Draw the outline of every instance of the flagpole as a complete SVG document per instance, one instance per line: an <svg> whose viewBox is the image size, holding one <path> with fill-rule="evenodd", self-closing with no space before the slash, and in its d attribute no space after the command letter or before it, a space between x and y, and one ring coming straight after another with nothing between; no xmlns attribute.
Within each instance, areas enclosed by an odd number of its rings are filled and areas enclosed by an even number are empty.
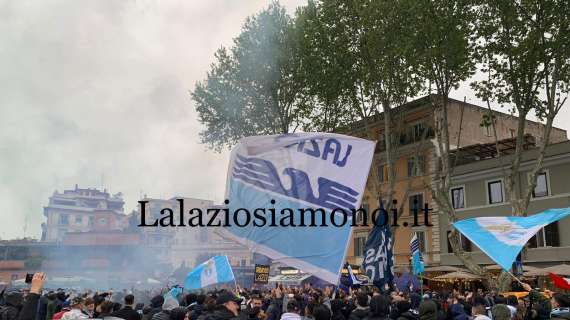
<svg viewBox="0 0 570 320"><path fill-rule="evenodd" d="M423 298L423 273L421 273L419 274L420 286L420 294L422 300Z"/></svg>
<svg viewBox="0 0 570 320"><path fill-rule="evenodd" d="M510 271L506 270L505 271L520 284L523 285L524 283L513 274Z"/></svg>

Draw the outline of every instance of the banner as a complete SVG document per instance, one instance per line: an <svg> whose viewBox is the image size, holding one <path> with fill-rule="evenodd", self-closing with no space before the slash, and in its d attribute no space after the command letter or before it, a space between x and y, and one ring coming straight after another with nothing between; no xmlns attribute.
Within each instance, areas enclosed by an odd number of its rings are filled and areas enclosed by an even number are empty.
<svg viewBox="0 0 570 320"><path fill-rule="evenodd" d="M454 227L478 247L494 261L505 270L509 270L513 263L525 244L542 228L551 223L564 218L570 215L570 208L563 208L559 209L549 209L537 214L526 217L515 217L511 216L493 217L480 217L463 220L453 223Z"/></svg>
<svg viewBox="0 0 570 320"><path fill-rule="evenodd" d="M393 245L391 232L388 225L383 226L377 225L372 230L367 239L364 250L364 258L362 268L371 281L377 286L382 289L384 289L386 285L392 286L394 279L394 268Z"/></svg>
<svg viewBox="0 0 570 320"><path fill-rule="evenodd" d="M193 269L186 278L184 285L184 289L188 290L199 289L215 284L233 281L235 280L233 272L227 256L215 256Z"/></svg>
<svg viewBox="0 0 570 320"><path fill-rule="evenodd" d="M419 245L419 241L416 233L414 232L410 243L410 247L412 258L412 271L414 275L419 275L423 273L424 271L424 264Z"/></svg>
<svg viewBox="0 0 570 320"><path fill-rule="evenodd" d="M228 207L233 223L223 228L226 236L249 247L252 251L262 253L273 260L299 269L331 283L337 283L351 236L352 209L359 208L367 179L376 142L343 135L319 133L300 133L296 134L246 137L232 150L226 189L226 197L229 201ZM338 226L333 226L331 219L335 219ZM323 219L329 222L323 226ZM308 223L317 220L316 224Z"/></svg>
<svg viewBox="0 0 570 320"><path fill-rule="evenodd" d="M254 283L259 284L266 284L268 283L270 267L269 265L264 265L256 264L255 266L254 279Z"/></svg>

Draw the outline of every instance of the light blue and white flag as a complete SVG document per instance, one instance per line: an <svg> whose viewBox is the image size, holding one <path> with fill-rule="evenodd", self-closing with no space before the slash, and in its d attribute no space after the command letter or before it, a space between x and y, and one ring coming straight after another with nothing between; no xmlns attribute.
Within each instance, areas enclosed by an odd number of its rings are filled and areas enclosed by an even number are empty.
<svg viewBox="0 0 570 320"><path fill-rule="evenodd" d="M549 209L540 213L527 217L514 217L510 216L496 217L479 217L459 221L453 224L455 228L476 245L494 261L504 269L509 270L524 245L542 228L549 224L564 218L570 215L570 208L562 208L560 209Z"/></svg>
<svg viewBox="0 0 570 320"><path fill-rule="evenodd" d="M250 216L241 209L236 221L230 221L232 226L223 228L227 236L247 246L253 251L263 254L278 262L295 267L331 283L338 282L351 235L352 214L351 209L359 208L369 172L375 146L375 142L343 135L320 133L301 133L284 135L244 137L232 151L226 189L226 198L229 202L230 214L241 208L249 210ZM324 212L328 226L320 226ZM266 218L265 226L261 226L260 215ZM331 224L331 217L335 217L336 227ZM311 226L312 218L316 221L316 226ZM302 212L298 209L312 209Z"/></svg>
<svg viewBox="0 0 570 320"><path fill-rule="evenodd" d="M424 264L420 249L419 241L416 233L414 231L414 233L411 240L410 245L412 257L412 269L414 275L418 275L423 273L424 271Z"/></svg>
<svg viewBox="0 0 570 320"><path fill-rule="evenodd" d="M234 275L230 264L228 260L227 256L215 256L193 269L188 275L185 280L184 289L191 290L203 288L215 284L234 281Z"/></svg>
<svg viewBox="0 0 570 320"><path fill-rule="evenodd" d="M360 280L357 279L353 272L352 268L350 264L348 264L347 268L349 277L349 281L351 286L357 286L362 284Z"/></svg>

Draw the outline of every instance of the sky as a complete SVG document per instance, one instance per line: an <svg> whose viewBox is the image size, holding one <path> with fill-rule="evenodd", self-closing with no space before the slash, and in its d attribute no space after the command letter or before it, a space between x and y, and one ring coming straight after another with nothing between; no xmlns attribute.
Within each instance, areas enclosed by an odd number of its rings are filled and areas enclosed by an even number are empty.
<svg viewBox="0 0 570 320"><path fill-rule="evenodd" d="M199 142L199 133L202 129L189 94L196 82L205 78L215 51L221 46L231 46L232 39L238 35L245 18L267 7L271 1L255 0L173 0L168 1L132 0L85 1L63 0L28 1L24 0L0 1L0 135L0 240L26 236L40 238L44 207L55 190L73 189L76 184L84 188L105 188L112 193L123 192L126 212L133 210L142 195L157 198L180 196L222 201L229 153L215 153ZM466 85L452 93L452 97L480 104ZM555 124L569 130L570 112L565 109ZM305 4L307 0L280 0L290 13L298 6Z"/></svg>

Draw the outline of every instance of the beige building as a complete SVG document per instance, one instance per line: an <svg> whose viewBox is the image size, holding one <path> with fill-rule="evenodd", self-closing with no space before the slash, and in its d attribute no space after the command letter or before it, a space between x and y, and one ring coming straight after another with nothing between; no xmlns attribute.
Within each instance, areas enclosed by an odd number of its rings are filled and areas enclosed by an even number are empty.
<svg viewBox="0 0 570 320"><path fill-rule="evenodd" d="M210 200L182 197L174 197L170 199L157 199L145 197L140 201L148 201L145 208L145 223L150 224L168 214L168 210L163 215L160 211L166 208L173 211L175 219L175 224L179 225L180 209L180 202L176 199L182 199L186 226L166 227L137 227L142 235L142 241L145 246L157 248L162 248L160 257L161 261L168 262L174 269L183 265L190 268L194 267L196 264L216 255L227 255L232 266L249 266L253 263L252 254L246 247L219 236L216 227L188 227L188 221L191 209L198 209L202 211L203 223L208 223L207 209L213 207L214 203ZM134 213L140 224L140 203L138 210Z"/></svg>
<svg viewBox="0 0 570 320"><path fill-rule="evenodd" d="M456 167L452 180L451 196L459 220L473 217L488 216L506 216L511 215L511 206L509 202L509 196L505 191L502 167L507 169L510 164L512 155L505 155L502 160L496 157L493 151L494 145L485 146L483 145L460 150L460 161L465 164ZM547 209L570 207L570 187L568 183L570 179L570 141L548 145L543 168L537 179L537 185L534 191L528 210L529 216ZM543 228L527 244L528 251L523 256L523 264L541 267L570 262L570 219L566 218ZM451 228L446 216L442 215L440 219L440 243L444 244L441 251L441 263L447 265L461 265L459 261L452 253L446 237ZM519 194L526 191L527 177L534 165L539 151L535 147L524 152L519 176L521 183L515 187ZM491 260L466 238L462 238L463 248L471 252L476 262L483 264L492 264ZM491 158L486 160L477 160L477 158ZM503 141L504 145L508 146L509 141ZM509 150L505 149L504 153L508 154Z"/></svg>
<svg viewBox="0 0 570 320"><path fill-rule="evenodd" d="M410 253L409 244L412 232L417 232L420 243L420 248L427 264L440 264L440 254L446 245L440 230L442 216L431 196L430 189L425 187L431 183L436 163L435 158L437 142L435 138L434 129L438 116L431 102L436 97L432 95L412 101L396 109L393 124L394 134L399 144L395 165L396 177L394 198L398 201L398 205L404 203L402 217L398 220L398 224L408 223L408 227L401 226L395 229L394 240L395 265L405 266L409 265ZM451 99L448 111L450 141L454 150L457 146L459 127L461 123L461 131L460 147L494 142L493 128L480 126L484 116L490 114L487 108ZM377 169L380 186L379 194L374 193L372 177L369 177L363 201L363 207L372 210L378 208L379 201L386 197L388 185L386 162L383 118L382 114L368 119L368 133L362 120L339 132L368 139L378 140L373 164ZM356 265L362 265L364 244L371 227L355 227L347 255L347 262ZM499 139L516 137L517 117L495 111L493 113ZM414 223L410 208L414 205L414 200L421 204L426 203L433 209L430 222L434 227L409 227ZM541 137L542 124L528 121L525 133L535 137ZM566 131L553 128L551 142L567 141ZM410 191L405 199L406 190ZM426 130L425 139L421 139Z"/></svg>

